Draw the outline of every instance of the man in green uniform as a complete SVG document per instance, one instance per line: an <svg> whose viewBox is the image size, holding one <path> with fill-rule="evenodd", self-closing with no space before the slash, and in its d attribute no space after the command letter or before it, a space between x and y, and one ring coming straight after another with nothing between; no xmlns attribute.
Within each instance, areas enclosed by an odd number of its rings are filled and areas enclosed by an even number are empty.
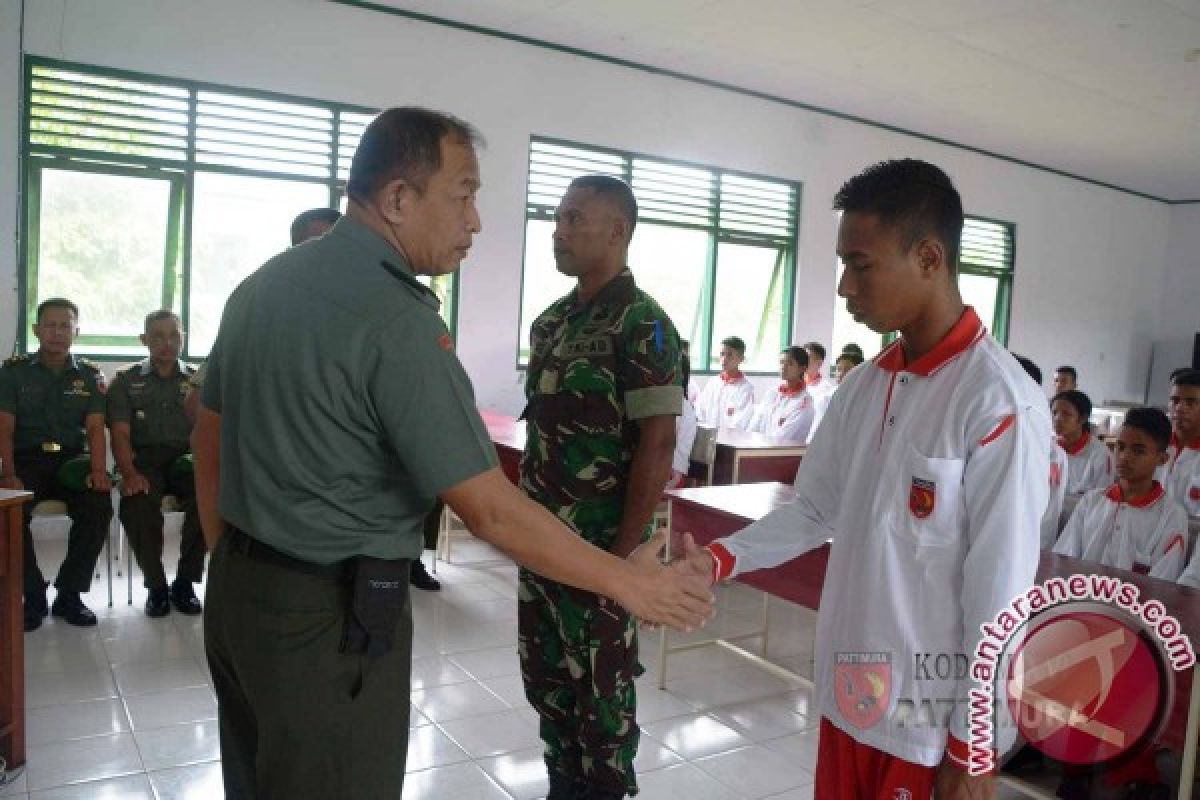
<svg viewBox="0 0 1200 800"><path fill-rule="evenodd" d="M35 502L24 504L24 630L38 629L47 614L46 583L37 562L30 525L35 503L56 498L66 502L71 523L66 556L54 582L58 590L52 612L74 626L93 626L97 619L79 597L89 590L96 562L105 541L112 515L111 482L106 469L104 376L96 365L69 352L78 331L78 308L66 298L50 298L39 304L33 331L40 344L36 354L11 358L0 369L0 487L34 492Z"/></svg>
<svg viewBox="0 0 1200 800"><path fill-rule="evenodd" d="M169 310L159 310L147 315L141 341L150 350L150 357L119 372L108 393L108 415L114 459L121 476L120 517L149 591L145 606L147 617L164 617L173 605L183 614L199 614L203 609L192 587L202 579L205 550L197 513L189 440L192 424L183 408L195 369L179 360L183 347L184 335L179 317ZM163 494L175 495L184 513L177 575L169 590L162 562L164 520L161 508Z"/></svg>
<svg viewBox="0 0 1200 800"><path fill-rule="evenodd" d="M681 413L683 397L679 338L670 319L650 296L638 289L625 262L638 211L634 195L627 183L607 176L585 176L572 181L557 210L553 246L559 272L577 278L577 288L543 312L530 327L531 355L526 378L528 440L521 464L521 487L587 541L624 558L648 536L653 513L670 474L677 416ZM615 800L638 791L633 765L639 740L634 679L637 668L636 620L608 598L560 584L522 569L519 588L519 649L527 697L539 714L552 800Z"/></svg>
<svg viewBox="0 0 1200 800"><path fill-rule="evenodd" d="M200 516L212 554L206 598L205 643L217 698L225 793L235 798L398 798L402 789L408 729L411 617L408 595L409 561L421 554L423 521L438 495L478 534L522 563L560 582L609 595L640 617L685 628L700 625L711 610L711 594L656 561L661 537L624 560L589 546L511 485L501 471L435 298L415 277L457 270L481 225L474 201L480 184L474 129L450 115L406 107L383 112L365 129L349 170L347 213L327 235L277 255L243 282L229 299L210 359L193 438Z"/></svg>

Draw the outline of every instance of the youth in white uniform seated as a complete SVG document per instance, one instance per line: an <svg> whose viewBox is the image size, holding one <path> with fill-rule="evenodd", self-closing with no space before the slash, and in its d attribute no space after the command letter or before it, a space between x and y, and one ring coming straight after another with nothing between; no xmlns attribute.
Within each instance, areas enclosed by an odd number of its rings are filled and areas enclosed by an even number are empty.
<svg viewBox="0 0 1200 800"><path fill-rule="evenodd" d="M1119 432L1115 450L1117 481L1107 488L1088 491L1080 501L1054 548L1054 552L1095 562L1107 566L1136 571L1174 582L1184 569L1187 552L1187 517L1181 505L1167 495L1161 484L1154 479L1155 471L1166 462L1171 425L1163 411L1151 408L1136 408L1129 411Z"/></svg>
<svg viewBox="0 0 1200 800"><path fill-rule="evenodd" d="M1056 441L1051 441L1048 446L1051 464L1048 481L1050 496L1041 522L1041 549L1046 550L1053 548L1060 531L1066 490L1067 457L1065 452ZM1013 352L1013 356L1037 385L1042 387L1043 379L1041 370L1033 361Z"/></svg>
<svg viewBox="0 0 1200 800"><path fill-rule="evenodd" d="M807 441L814 415L813 401L805 386L805 371L809 358L803 347L791 346L782 351L780 358L780 374L782 381L778 388L757 405L746 428L750 432L760 433L776 438L803 442Z"/></svg>
<svg viewBox="0 0 1200 800"><path fill-rule="evenodd" d="M744 427L753 413L754 405L754 391L752 383L739 369L745 355L745 343L740 337L732 336L721 341L720 360L721 372L706 383L696 402L696 412L698 424L709 428L729 428L740 429Z"/></svg>
<svg viewBox="0 0 1200 800"><path fill-rule="evenodd" d="M806 388L814 403L814 418L807 440L811 441L828 407L837 385L832 379L823 375L823 367L826 356L826 351L823 345L815 341L806 343L802 346L808 354L809 360L808 367L805 373Z"/></svg>
<svg viewBox="0 0 1200 800"><path fill-rule="evenodd" d="M1078 389L1078 375L1077 370L1072 366L1064 365L1058 367L1055 372L1054 385L1056 395L1060 393Z"/></svg>
<svg viewBox="0 0 1200 800"><path fill-rule="evenodd" d="M1092 405L1087 395L1077 390L1069 390L1055 395L1051 402L1052 419L1058 443L1066 452L1068 459L1066 491L1068 495L1081 495L1089 490L1106 488L1113 483L1112 455L1106 444L1090 431L1089 419L1092 409Z"/></svg>
<svg viewBox="0 0 1200 800"><path fill-rule="evenodd" d="M1168 452L1168 461L1159 474L1159 479L1172 497L1182 504L1190 515L1200 517L1200 370L1184 369L1173 372L1168 404L1168 413L1172 422L1173 430Z"/></svg>
<svg viewBox="0 0 1200 800"><path fill-rule="evenodd" d="M860 347L854 344L848 344L835 361L834 381L837 386L840 386L853 369L863 363L864 357Z"/></svg>

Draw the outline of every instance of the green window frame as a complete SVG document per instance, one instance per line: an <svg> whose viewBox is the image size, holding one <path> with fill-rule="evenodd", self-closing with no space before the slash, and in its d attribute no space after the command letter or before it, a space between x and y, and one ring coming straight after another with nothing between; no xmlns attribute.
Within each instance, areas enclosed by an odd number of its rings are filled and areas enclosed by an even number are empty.
<svg viewBox="0 0 1200 800"><path fill-rule="evenodd" d="M40 246L43 240L42 186L47 170L164 180L168 182L167 235L163 246L162 306L180 313L186 330L192 330L194 238L197 175L221 175L294 182L323 187L329 208L341 207L350 163L360 135L376 109L258 90L211 84L30 56L25 57L21 143L22 200L20 214L18 347L26 353L37 347L30 328L39 298L39 282L46 275ZM80 335L75 352L118 361L143 350L134 331L140 328L140 316L120 335ZM425 280L443 300L442 313L453 335L457 331L457 273ZM87 297L80 297L83 328L87 330ZM206 356L192 349L194 341L189 337L186 358Z"/></svg>
<svg viewBox="0 0 1200 800"><path fill-rule="evenodd" d="M713 374L719 370L714 334L738 333L747 341L748 360L774 340L782 347L789 345L793 320L800 184L793 181L543 136L530 137L521 298L521 324L518 331L517 369L528 365L528 324L543 309L526 307L527 284L530 280L531 248L550 248L547 241L531 241L531 232L540 222L542 231L553 225L555 209L571 180L584 174L605 174L624 179L632 187L639 206L638 226L634 237L633 252L649 227L664 235L695 232L692 264L695 300L689 302L691 326L675 321L682 337L689 340L694 374ZM720 279L738 279L737 270L746 270L752 260L760 264L761 307L751 330L715 330L714 325L731 310L721 301L730 295L716 290ZM754 374L774 373L774 351L767 369L745 370ZM631 251L631 265L640 277L647 265L639 264Z"/></svg>

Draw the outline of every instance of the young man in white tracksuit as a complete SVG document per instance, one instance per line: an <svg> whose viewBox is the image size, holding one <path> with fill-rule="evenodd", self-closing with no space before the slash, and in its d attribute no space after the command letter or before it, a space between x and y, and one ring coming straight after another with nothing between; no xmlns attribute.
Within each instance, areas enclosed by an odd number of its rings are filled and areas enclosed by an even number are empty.
<svg viewBox="0 0 1200 800"><path fill-rule="evenodd" d="M1168 451L1168 462L1160 469L1159 479L1168 493L1181 504L1190 516L1200 516L1200 369L1182 369L1173 373L1168 405L1168 410L1173 429Z"/></svg>
<svg viewBox="0 0 1200 800"><path fill-rule="evenodd" d="M753 384L739 369L745 355L746 345L740 337L732 336L722 340L719 355L721 371L706 383L695 404L697 423L704 428L721 428L743 429L753 415L755 401Z"/></svg>
<svg viewBox="0 0 1200 800"><path fill-rule="evenodd" d="M782 351L780 361L781 384L757 405L746 427L746 431L759 433L779 439L807 442L814 415L813 400L806 390L805 377L805 367L808 362L807 352L801 347L791 346Z"/></svg>
<svg viewBox="0 0 1200 800"><path fill-rule="evenodd" d="M955 277L963 214L958 194L943 171L921 161L907 160L878 163L842 186L833 207L843 211L836 250L845 267L838 289L855 319L881 333L898 330L902 336L871 362L855 370L833 399L798 476L796 500L739 532L691 553L688 566L718 579L784 563L832 538L833 542L819 611L815 671L816 699L821 717L815 796L824 800L894 798L961 800L994 796L994 775L971 775L967 767L969 676L921 668L943 655L952 661L975 653L980 627L1034 582L1039 555L1039 527L1048 499L1050 420L1044 396L1011 355L987 334L975 311L962 303ZM957 704L948 724L915 726L899 712L901 700Z"/></svg>
<svg viewBox="0 0 1200 800"><path fill-rule="evenodd" d="M1115 453L1117 481L1106 488L1091 490L1081 499L1054 548L1055 552L1172 581L1179 578L1186 564L1188 527L1187 516L1183 508L1154 477L1155 470L1166 462L1171 425L1163 411L1151 408L1135 408L1128 412L1119 433Z"/></svg>

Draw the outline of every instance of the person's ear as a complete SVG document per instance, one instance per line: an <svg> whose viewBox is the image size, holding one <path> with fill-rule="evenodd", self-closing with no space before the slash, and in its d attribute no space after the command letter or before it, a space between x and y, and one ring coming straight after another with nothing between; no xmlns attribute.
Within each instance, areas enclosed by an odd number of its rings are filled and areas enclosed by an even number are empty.
<svg viewBox="0 0 1200 800"><path fill-rule="evenodd" d="M402 178L396 178L383 186L376 194L378 212L385 220L394 225L403 225L411 213L412 204L416 195L414 187Z"/></svg>
<svg viewBox="0 0 1200 800"><path fill-rule="evenodd" d="M916 256L918 265L924 274L931 275L940 268L946 268L946 252L942 243L935 238L927 237L916 243Z"/></svg>

